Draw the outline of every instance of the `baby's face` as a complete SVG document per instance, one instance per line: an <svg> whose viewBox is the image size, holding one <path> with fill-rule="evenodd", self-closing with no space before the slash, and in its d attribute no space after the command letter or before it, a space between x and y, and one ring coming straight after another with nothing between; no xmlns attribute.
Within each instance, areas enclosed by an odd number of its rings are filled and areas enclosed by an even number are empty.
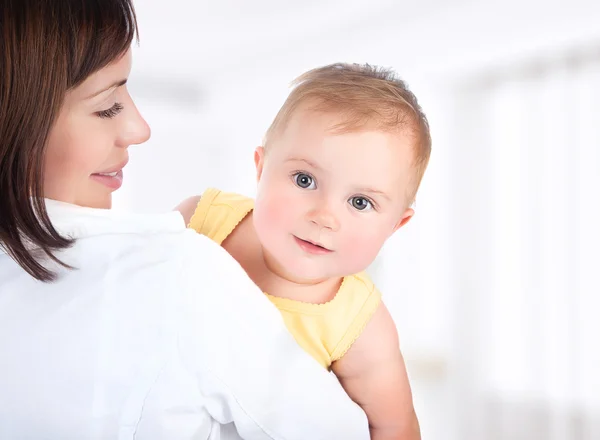
<svg viewBox="0 0 600 440"><path fill-rule="evenodd" d="M412 216L413 212L408 206L407 191L414 175L411 137L377 131L367 131L333 134L330 128L341 121L336 115L318 114L302 111L293 117L284 131L274 140L265 156L261 149L257 150L258 189L253 219L256 231L271 265L279 268L298 282L316 282L325 278L343 276L359 272L367 268L377 255L386 239Z"/></svg>

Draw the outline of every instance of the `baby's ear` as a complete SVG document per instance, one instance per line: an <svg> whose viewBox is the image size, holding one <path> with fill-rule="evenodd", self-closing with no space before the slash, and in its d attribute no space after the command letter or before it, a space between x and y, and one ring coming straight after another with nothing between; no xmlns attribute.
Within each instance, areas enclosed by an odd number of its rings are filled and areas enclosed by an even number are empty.
<svg viewBox="0 0 600 440"><path fill-rule="evenodd" d="M256 173L257 181L259 181L261 177L264 163L264 147L260 146L255 149L254 156L254 160L256 169Z"/></svg>
<svg viewBox="0 0 600 440"><path fill-rule="evenodd" d="M393 232L395 232L407 223L413 217L415 213L413 209L411 208L407 208L403 215L394 228Z"/></svg>

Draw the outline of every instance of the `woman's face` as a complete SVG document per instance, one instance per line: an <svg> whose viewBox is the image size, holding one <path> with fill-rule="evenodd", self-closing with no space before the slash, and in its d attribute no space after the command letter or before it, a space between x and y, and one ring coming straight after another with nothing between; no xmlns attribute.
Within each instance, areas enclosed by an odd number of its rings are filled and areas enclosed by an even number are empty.
<svg viewBox="0 0 600 440"><path fill-rule="evenodd" d="M127 89L125 84L131 69L131 51L129 50L124 56L90 76L80 85L67 93L58 118L50 132L45 158L44 179L44 197L77 205L96 208L111 208L112 193L121 186L123 178L123 170L128 160L128 149L130 145L143 143L151 137L149 127L138 111Z"/></svg>

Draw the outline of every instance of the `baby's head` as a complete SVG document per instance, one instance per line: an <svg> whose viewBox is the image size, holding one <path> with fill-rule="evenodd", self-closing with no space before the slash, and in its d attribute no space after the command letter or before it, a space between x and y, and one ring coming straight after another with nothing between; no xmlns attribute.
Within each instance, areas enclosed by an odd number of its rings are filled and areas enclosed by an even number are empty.
<svg viewBox="0 0 600 440"><path fill-rule="evenodd" d="M326 278L344 276L362 271L370 265L387 239L415 214L411 207L430 156L431 140L427 121L415 97L393 72L364 65L335 64L306 72L295 81L295 86L267 132L263 145L255 151L258 185L253 221L269 264L281 274L301 282L315 282Z"/></svg>

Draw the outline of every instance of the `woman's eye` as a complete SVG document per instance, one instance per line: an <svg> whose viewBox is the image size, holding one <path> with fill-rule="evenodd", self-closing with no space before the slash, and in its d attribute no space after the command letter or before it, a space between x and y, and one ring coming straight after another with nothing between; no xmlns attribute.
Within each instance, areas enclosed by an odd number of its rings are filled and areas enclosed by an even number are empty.
<svg viewBox="0 0 600 440"><path fill-rule="evenodd" d="M364 197L356 196L358 197L353 197L349 199L349 203L356 209L360 211L367 211L373 209L373 205L369 200Z"/></svg>
<svg viewBox="0 0 600 440"><path fill-rule="evenodd" d="M310 175L303 173L296 173L294 176L294 180L296 185L301 188L306 189L315 189L316 187L314 180Z"/></svg>
<svg viewBox="0 0 600 440"><path fill-rule="evenodd" d="M109 118L107 119L113 118L119 114L123 109L123 105L119 103L115 103L111 108L97 112L96 115L100 117L101 118Z"/></svg>

